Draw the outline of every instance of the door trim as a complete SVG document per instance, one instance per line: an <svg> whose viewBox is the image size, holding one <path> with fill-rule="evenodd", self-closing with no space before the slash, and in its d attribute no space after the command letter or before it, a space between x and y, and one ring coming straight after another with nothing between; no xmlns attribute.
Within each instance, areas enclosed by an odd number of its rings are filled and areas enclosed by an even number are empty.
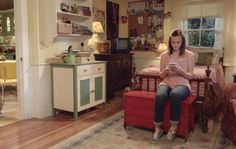
<svg viewBox="0 0 236 149"><path fill-rule="evenodd" d="M26 92L24 92L25 85L24 84L24 70L28 68L25 66L29 66L29 62L24 60L24 57L29 56L29 48L28 29L28 9L27 0L14 0L14 8L15 28L15 35L16 43L15 41L16 51L16 58L17 86L18 107L19 115L18 113L19 119L26 119L27 117L25 109L25 105L30 98L25 98L23 97L27 97Z"/></svg>

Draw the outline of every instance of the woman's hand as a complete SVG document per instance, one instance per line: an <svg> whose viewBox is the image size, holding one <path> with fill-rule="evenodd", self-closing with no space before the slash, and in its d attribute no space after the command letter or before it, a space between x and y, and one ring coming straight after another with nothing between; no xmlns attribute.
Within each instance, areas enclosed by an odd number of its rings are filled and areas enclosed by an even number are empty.
<svg viewBox="0 0 236 149"><path fill-rule="evenodd" d="M168 76L168 74L171 70L170 66L168 65L165 67L164 68L159 74L159 77L163 79L167 74Z"/></svg>
<svg viewBox="0 0 236 149"><path fill-rule="evenodd" d="M167 65L164 70L164 71L167 75L171 69L171 66L169 65Z"/></svg>
<svg viewBox="0 0 236 149"><path fill-rule="evenodd" d="M192 77L192 75L190 75L185 71L180 67L182 66L176 65L172 65L171 67L171 71L173 71L179 74L180 75L181 75L186 78L189 79L193 78Z"/></svg>
<svg viewBox="0 0 236 149"><path fill-rule="evenodd" d="M183 69L180 67L182 66L180 66L176 64L177 65L170 65L170 70L176 72L178 74L183 75L181 74L185 73Z"/></svg>

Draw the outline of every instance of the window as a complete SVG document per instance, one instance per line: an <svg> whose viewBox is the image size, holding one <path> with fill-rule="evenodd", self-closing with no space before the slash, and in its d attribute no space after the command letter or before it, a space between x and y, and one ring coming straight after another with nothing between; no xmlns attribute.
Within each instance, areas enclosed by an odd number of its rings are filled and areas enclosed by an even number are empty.
<svg viewBox="0 0 236 149"><path fill-rule="evenodd" d="M217 37L219 33L217 27L220 21L220 19L215 17L206 17L204 18L195 18L187 19L183 21L183 28L186 38L187 42L186 40L188 46L199 47L214 47L215 43L216 43Z"/></svg>
<svg viewBox="0 0 236 149"><path fill-rule="evenodd" d="M6 22L7 26L6 24L7 28L7 32L10 32L11 28L11 24L10 26L11 22L9 17L6 18Z"/></svg>

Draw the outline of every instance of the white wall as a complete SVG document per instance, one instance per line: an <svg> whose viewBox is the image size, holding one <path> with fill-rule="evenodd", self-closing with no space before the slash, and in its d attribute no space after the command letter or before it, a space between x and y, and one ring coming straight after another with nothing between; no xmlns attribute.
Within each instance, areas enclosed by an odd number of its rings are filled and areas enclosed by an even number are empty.
<svg viewBox="0 0 236 149"><path fill-rule="evenodd" d="M136 72L139 72L143 69L151 66L158 67L159 69L160 65L160 57L156 56L158 57L151 56L153 57L149 57L141 56L139 55L138 57L137 54L133 60L134 63L136 67Z"/></svg>
<svg viewBox="0 0 236 149"><path fill-rule="evenodd" d="M51 79L51 69L50 65L46 64L41 64L36 65L32 65L32 70L33 80L34 82L32 88L33 88L33 92L32 93L34 101L33 112L33 117L41 118L49 116L52 114L52 93L51 88L52 90Z"/></svg>

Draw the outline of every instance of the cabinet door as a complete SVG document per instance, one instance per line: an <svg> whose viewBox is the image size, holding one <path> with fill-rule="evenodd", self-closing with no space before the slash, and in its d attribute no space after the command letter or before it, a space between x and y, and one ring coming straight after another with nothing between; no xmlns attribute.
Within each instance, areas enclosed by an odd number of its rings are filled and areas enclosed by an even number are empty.
<svg viewBox="0 0 236 149"><path fill-rule="evenodd" d="M105 74L98 74L94 76L94 92L95 90L94 98L95 102L101 102L105 101Z"/></svg>
<svg viewBox="0 0 236 149"><path fill-rule="evenodd" d="M53 108L64 110L72 112L74 111L75 96L74 91L74 80L73 73L74 73L72 68L67 68L53 67L52 73L53 79L53 104L54 102Z"/></svg>
<svg viewBox="0 0 236 149"><path fill-rule="evenodd" d="M83 77L78 77L78 92L77 90L78 94L78 107L79 111L80 111L87 108L91 106L91 91L92 93L91 88L91 80L90 76L85 76Z"/></svg>

